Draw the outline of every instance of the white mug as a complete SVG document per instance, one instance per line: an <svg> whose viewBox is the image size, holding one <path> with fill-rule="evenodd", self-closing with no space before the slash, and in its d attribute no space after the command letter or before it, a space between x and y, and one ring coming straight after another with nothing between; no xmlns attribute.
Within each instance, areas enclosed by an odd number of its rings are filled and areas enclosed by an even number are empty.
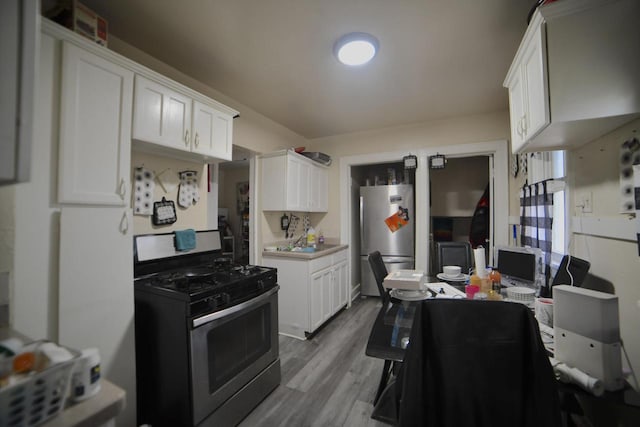
<svg viewBox="0 0 640 427"><path fill-rule="evenodd" d="M98 393L101 387L100 384L100 356L97 348L89 348L82 351L82 354L74 367L71 379L71 399L76 402L84 400Z"/></svg>

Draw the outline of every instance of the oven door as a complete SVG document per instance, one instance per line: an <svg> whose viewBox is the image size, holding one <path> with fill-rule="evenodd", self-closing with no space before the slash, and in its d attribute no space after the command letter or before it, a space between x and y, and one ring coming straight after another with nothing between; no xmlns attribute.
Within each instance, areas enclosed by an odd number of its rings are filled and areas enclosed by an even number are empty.
<svg viewBox="0 0 640 427"><path fill-rule="evenodd" d="M265 293L235 306L194 319L192 324L190 348L194 425L199 423L235 393L278 358L278 306L277 292L280 287L276 286Z"/></svg>

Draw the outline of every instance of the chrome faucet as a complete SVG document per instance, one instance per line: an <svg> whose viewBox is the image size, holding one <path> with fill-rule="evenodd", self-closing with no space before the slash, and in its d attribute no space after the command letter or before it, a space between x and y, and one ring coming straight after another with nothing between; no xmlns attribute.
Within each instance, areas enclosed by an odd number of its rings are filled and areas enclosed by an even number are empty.
<svg viewBox="0 0 640 427"><path fill-rule="evenodd" d="M293 242L291 246L296 247L300 246L300 247L304 245L301 242L301 241L305 236L304 232L298 239Z"/></svg>

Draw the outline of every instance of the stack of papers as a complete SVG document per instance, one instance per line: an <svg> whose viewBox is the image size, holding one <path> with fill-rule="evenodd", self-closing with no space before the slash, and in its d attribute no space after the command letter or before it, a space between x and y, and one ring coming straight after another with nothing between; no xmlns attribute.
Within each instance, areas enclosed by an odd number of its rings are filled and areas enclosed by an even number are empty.
<svg viewBox="0 0 640 427"><path fill-rule="evenodd" d="M383 281L383 287L390 289L417 290L423 289L422 285L426 279L422 270L398 270L388 274Z"/></svg>

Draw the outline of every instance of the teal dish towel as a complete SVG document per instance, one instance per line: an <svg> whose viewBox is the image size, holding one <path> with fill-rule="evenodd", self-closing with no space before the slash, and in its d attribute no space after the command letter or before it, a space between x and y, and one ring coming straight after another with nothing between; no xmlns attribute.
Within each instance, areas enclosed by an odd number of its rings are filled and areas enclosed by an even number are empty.
<svg viewBox="0 0 640 427"><path fill-rule="evenodd" d="M196 248L196 233L194 229L187 229L185 230L175 231L175 246L177 251L186 251L191 250Z"/></svg>

